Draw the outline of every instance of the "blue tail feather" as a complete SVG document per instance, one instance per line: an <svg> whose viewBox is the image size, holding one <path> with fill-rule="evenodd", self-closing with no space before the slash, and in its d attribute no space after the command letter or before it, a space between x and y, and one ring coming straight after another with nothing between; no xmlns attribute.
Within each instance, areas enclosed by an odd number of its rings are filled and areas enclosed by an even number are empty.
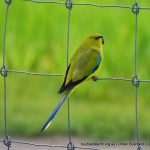
<svg viewBox="0 0 150 150"><path fill-rule="evenodd" d="M69 93L64 95L63 95L58 103L51 114L50 115L45 123L42 128L41 131L42 132L47 129L53 119L62 105L64 102L68 97Z"/></svg>

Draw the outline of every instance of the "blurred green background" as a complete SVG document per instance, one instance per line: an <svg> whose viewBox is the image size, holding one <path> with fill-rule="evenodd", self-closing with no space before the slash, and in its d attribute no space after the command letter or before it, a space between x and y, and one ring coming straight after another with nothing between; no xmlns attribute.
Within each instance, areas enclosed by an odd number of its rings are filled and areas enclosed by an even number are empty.
<svg viewBox="0 0 150 150"><path fill-rule="evenodd" d="M66 46L67 24L68 11L64 5L46 4L37 4L19 0L13 1L9 11L8 26L6 44L7 65L9 69L24 70L33 72L54 73L64 73L66 66ZM71 131L74 136L102 140L135 140L135 89L130 82L116 81L100 81L96 82L90 81L82 85L71 95ZM104 62L99 77L119 77L132 78L134 75L134 15L131 10L127 9L103 8L84 6L73 6L71 13L71 21L69 59L73 53L83 39L88 35L92 33L101 33L104 37L105 41L104 50ZM57 92L63 81L63 77L36 77L12 73L9 73L7 80L7 127L8 131L11 135L28 136L41 136L39 130L56 104L59 98ZM145 10L141 10L138 16L138 40L137 61L138 71L140 79L150 79L150 31L149 27L150 21L150 11ZM139 122L141 139L148 141L150 138L150 100L149 83L141 83L138 89L139 93ZM61 135L67 136L67 103L65 103L50 127L42 136ZM0 62L2 62L2 47L4 22L6 7L4 1L0 1ZM104 4L133 5L134 0L105 0L101 1L97 0L80 0L80 2L88 2L100 4ZM3 135L3 78L0 76L0 134ZM141 7L150 7L150 0L139 0ZM79 0L74 0L74 2L79 2Z"/></svg>

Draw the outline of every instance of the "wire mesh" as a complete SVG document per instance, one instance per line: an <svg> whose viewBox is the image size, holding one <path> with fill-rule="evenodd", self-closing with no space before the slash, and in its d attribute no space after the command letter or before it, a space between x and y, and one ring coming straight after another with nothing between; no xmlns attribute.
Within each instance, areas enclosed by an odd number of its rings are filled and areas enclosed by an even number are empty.
<svg viewBox="0 0 150 150"><path fill-rule="evenodd" d="M134 50L134 77L129 78L125 78L107 77L102 78L96 77L92 79L95 81L99 81L97 80L104 81L111 81L109 80L120 81L131 82L135 88L135 126L136 132L137 150L142 150L140 143L139 129L138 120L138 87L140 83L150 82L150 80L143 80L139 79L138 75L137 64L137 54L138 34L138 15L141 9L142 10L150 10L150 7L140 7L138 0L135 0L133 6L115 5L104 5L89 3L74 2L71 0L67 0L64 2L45 0L23 0L28 2L37 3L47 3L65 5L68 10L68 19L66 43L66 67L68 67L68 58L69 48L70 32L70 28L71 10L73 7L73 5L82 6L96 7L105 8L110 8L119 9L117 8L124 9L130 9L135 15L135 21ZM7 74L10 73L14 73L30 75L37 76L65 76L62 74L58 74L40 73L36 73L20 70L11 70L7 69L6 64L6 47L5 49L6 43L6 35L8 20L8 14L9 8L12 2L11 0L5 0L6 6L6 11L4 29L3 43L2 56L2 66L0 69L0 74L2 75L3 79L4 95L3 93L4 99L4 135L5 135L3 140L0 140L0 142L3 142L5 146L7 146L8 150L10 149L11 143L27 145L35 146L40 147L62 148L70 150L79 149L81 149L101 150L102 149L88 147L78 146L74 145L72 141L71 135L70 116L70 101L68 97L68 138L69 142L68 145L59 145L39 144L22 141L17 141L10 139L10 138L7 132L7 97L6 99L7 93L6 82Z"/></svg>

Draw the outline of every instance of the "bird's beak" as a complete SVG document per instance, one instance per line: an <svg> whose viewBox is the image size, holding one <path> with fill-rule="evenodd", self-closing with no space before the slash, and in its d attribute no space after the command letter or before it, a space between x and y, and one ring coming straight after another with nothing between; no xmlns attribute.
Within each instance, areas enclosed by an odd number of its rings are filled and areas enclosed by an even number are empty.
<svg viewBox="0 0 150 150"><path fill-rule="evenodd" d="M104 46L104 38L102 38L102 43Z"/></svg>

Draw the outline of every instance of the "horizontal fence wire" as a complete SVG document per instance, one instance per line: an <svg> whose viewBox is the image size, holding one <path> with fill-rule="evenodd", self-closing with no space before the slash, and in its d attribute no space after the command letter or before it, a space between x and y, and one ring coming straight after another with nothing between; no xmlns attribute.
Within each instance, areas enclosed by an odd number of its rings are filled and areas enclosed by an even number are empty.
<svg viewBox="0 0 150 150"><path fill-rule="evenodd" d="M67 149L67 146L65 145L57 145L43 144L39 144L31 142L23 141L11 140L11 143L14 144L27 145L28 146L41 147L52 148L56 148ZM105 149L94 148L88 147L74 146L74 149L79 149L94 150L103 150ZM0 140L1 143L4 141Z"/></svg>
<svg viewBox="0 0 150 150"><path fill-rule="evenodd" d="M29 145L27 146L41 147L52 148L56 147L54 148L61 148L65 149L68 147L65 145L58 145L54 144L56 145L44 144L39 144L31 142L25 141L11 140L10 140L12 144ZM81 146L83 147L79 146L74 146L75 149L80 149L95 150L105 150L103 149L95 148L87 147ZM3 143L3 140L0 140L1 143Z"/></svg>
<svg viewBox="0 0 150 150"><path fill-rule="evenodd" d="M36 76L57 76L64 77L64 74L57 74L43 73L38 73L32 72L21 70L7 70L8 73L14 73L27 75ZM131 82L134 80L131 78L127 78L113 77L97 77L92 80L97 81L99 80L102 81L124 81ZM140 82L150 82L150 80L137 80ZM2 71L3 72L5 72L0 70L0 75Z"/></svg>
<svg viewBox="0 0 150 150"><path fill-rule="evenodd" d="M134 7L132 6L118 5L104 5L89 3L75 2L73 2L72 5L85 6L99 7L104 8L120 8L131 9ZM46 0L23 0L26 1L36 3L44 3L57 4L64 5L67 3L65 2L54 1ZM150 10L150 7L141 7L138 9L143 10Z"/></svg>
<svg viewBox="0 0 150 150"><path fill-rule="evenodd" d="M71 0L66 0L66 2L52 1L44 0L22 0L24 1L36 3L45 3L56 4L65 5L68 9L68 18L67 37L66 58L66 63L68 67L68 59L70 32L70 26L71 10L73 5L82 6L88 6L104 8L113 8L130 9L135 15L135 35L134 62L134 68L135 76L130 78L126 78L106 77L102 78L98 77L94 77L93 80L96 81L123 81L132 83L135 88L135 107L136 113L135 111L136 125L136 138L138 145L138 146L137 150L142 150L139 143L140 143L139 135L138 116L138 87L140 82L146 83L150 82L150 80L143 80L139 79L137 71L137 61L136 57L137 45L137 35L138 31L137 27L138 23L138 16L139 10L150 10L150 7L140 7L138 4L138 0L135 0L135 4L133 6L117 5L104 5L89 3L74 2ZM102 149L89 147L77 146L73 145L71 136L70 117L70 111L69 98L68 101L68 134L69 142L67 146L65 145L56 145L42 144L38 144L30 142L11 140L7 132L7 124L6 120L7 118L6 113L7 109L6 96L6 78L8 73L12 73L29 75L36 76L50 76L48 77L55 76L59 76L63 78L64 74L59 74L39 73L35 73L27 71L19 70L11 70L7 69L5 60L6 60L5 48L6 42L6 31L8 16L8 10L11 3L11 0L5 0L5 1L7 5L5 23L4 30L3 49L2 53L3 57L3 65L0 69L0 74L3 76L4 80L4 128L5 138L2 140L0 140L1 144L2 142L7 146L8 150L10 149L11 143L16 144L20 144L32 146L41 147L54 148L54 147L58 148L62 148L70 150L79 149L99 150L103 150Z"/></svg>
<svg viewBox="0 0 150 150"><path fill-rule="evenodd" d="M62 74L56 74L42 73L35 73L26 71L18 70L7 70L7 72L12 73L25 74L31 75L34 76L65 76Z"/></svg>
<svg viewBox="0 0 150 150"><path fill-rule="evenodd" d="M65 145L58 145L54 144L56 145L44 144L39 144L31 142L25 141L11 140L12 145L13 144L17 144L30 146L39 147L54 148L60 148L65 149L68 147ZM103 149L95 148L87 147L81 146L83 147L79 146L74 146L75 149L80 149L95 150L105 150ZM1 143L4 141L0 140Z"/></svg>

